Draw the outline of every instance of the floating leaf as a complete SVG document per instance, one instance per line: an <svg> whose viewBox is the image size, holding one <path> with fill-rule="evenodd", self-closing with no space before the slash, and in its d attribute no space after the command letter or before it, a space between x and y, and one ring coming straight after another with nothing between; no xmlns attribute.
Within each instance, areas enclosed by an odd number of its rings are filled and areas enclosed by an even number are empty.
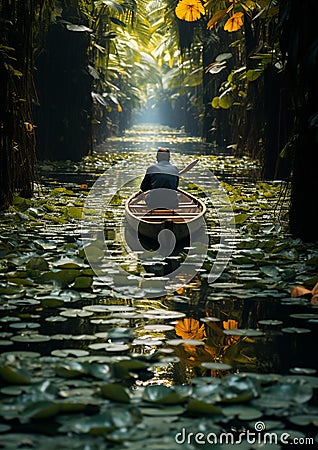
<svg viewBox="0 0 318 450"><path fill-rule="evenodd" d="M51 353L52 355L65 358L70 356L79 357L85 356L89 355L89 352L85 350L77 349L56 349L58 350L53 350Z"/></svg>
<svg viewBox="0 0 318 450"><path fill-rule="evenodd" d="M178 393L171 387L166 386L162 385L150 385L145 388L143 395L143 400L149 402L153 403L166 404L177 404L181 403L185 401L186 397L184 397Z"/></svg>
<svg viewBox="0 0 318 450"><path fill-rule="evenodd" d="M60 306L64 304L64 299L58 296L56 296L50 295L52 296L48 296L38 297L39 301L40 299L41 305L45 308L55 308Z"/></svg>
<svg viewBox="0 0 318 450"><path fill-rule="evenodd" d="M228 335L237 336L244 336L255 337L262 336L264 333L262 331L251 329L233 329L231 330L224 330L223 333Z"/></svg>
<svg viewBox="0 0 318 450"><path fill-rule="evenodd" d="M104 346L104 350L107 352L110 352L119 353L128 351L130 349L129 345L125 344L110 343L106 343Z"/></svg>
<svg viewBox="0 0 318 450"><path fill-rule="evenodd" d="M272 319L263 319L265 320L260 320L258 321L259 325L265 325L274 326L278 326L284 323L280 320Z"/></svg>
<svg viewBox="0 0 318 450"><path fill-rule="evenodd" d="M308 313L299 313L295 314L290 314L290 317L300 319L306 319L304 320L313 319L318 319L318 314Z"/></svg>
<svg viewBox="0 0 318 450"><path fill-rule="evenodd" d="M91 277L81 276L76 278L74 283L72 287L74 288L72 289L88 289L91 287L93 280L93 278Z"/></svg>
<svg viewBox="0 0 318 450"><path fill-rule="evenodd" d="M89 317L93 315L93 313L89 311L87 311L83 309L73 309L69 308L64 310L60 313L61 316L70 317L70 318L73 317L73 318L78 317Z"/></svg>
<svg viewBox="0 0 318 450"><path fill-rule="evenodd" d="M46 342L50 340L50 337L45 335L35 334L24 334L26 335L21 335L13 336L11 339L16 342L30 343L41 342Z"/></svg>
<svg viewBox="0 0 318 450"><path fill-rule="evenodd" d="M233 367L230 365L222 363L208 362L204 362L200 364L202 365L201 366L208 369L215 370L221 370L221 371L225 370L229 370Z"/></svg>
<svg viewBox="0 0 318 450"><path fill-rule="evenodd" d="M139 317L142 317L150 319L166 319L164 320L176 319L185 317L185 314L181 312L173 311L169 310L171 311L162 310L158 309L159 310L150 310L146 312L145 312Z"/></svg>
<svg viewBox="0 0 318 450"><path fill-rule="evenodd" d="M309 333L312 331L309 329L304 328L290 327L285 327L287 328L282 328L281 332L282 330L285 333L291 333L300 334Z"/></svg>
<svg viewBox="0 0 318 450"><path fill-rule="evenodd" d="M60 410L60 404L52 401L39 401L31 404L26 407L21 414L23 418L26 418L36 420L40 420L50 418L56 415Z"/></svg>
<svg viewBox="0 0 318 450"><path fill-rule="evenodd" d="M123 403L129 403L130 401L130 397L125 388L118 384L112 383L113 384L102 385L100 388L102 396L110 400L111 400Z"/></svg>
<svg viewBox="0 0 318 450"><path fill-rule="evenodd" d="M298 374L303 374L308 375L313 374L317 372L316 369L310 368L305 368L295 367L290 369L289 369L291 373Z"/></svg>
<svg viewBox="0 0 318 450"><path fill-rule="evenodd" d="M68 378L75 378L81 376L85 373L85 368L80 364L74 361L69 361L69 362L58 365L55 369L56 374L61 377Z"/></svg>
<svg viewBox="0 0 318 450"><path fill-rule="evenodd" d="M166 341L167 345L177 346L180 345L187 345L198 346L203 345L205 344L201 341L193 339L171 339Z"/></svg>
<svg viewBox="0 0 318 450"><path fill-rule="evenodd" d="M26 267L29 270L48 270L49 266L48 262L42 257L40 257L36 256L38 257L33 257L27 262Z"/></svg>
<svg viewBox="0 0 318 450"><path fill-rule="evenodd" d="M23 370L9 366L0 366L0 377L5 381L11 384L19 384L23 385L32 383L31 382L31 378L30 374Z"/></svg>
<svg viewBox="0 0 318 450"><path fill-rule="evenodd" d="M185 408L183 406L177 405L173 405L175 406L168 406L153 408L148 407L144 407L140 408L142 414L146 416L162 417L171 416L175 416L183 414L185 412Z"/></svg>
<svg viewBox="0 0 318 450"><path fill-rule="evenodd" d="M203 401L192 399L187 405L187 412L191 413L192 414L200 415L223 414L222 410L218 407L212 404Z"/></svg>
<svg viewBox="0 0 318 450"><path fill-rule="evenodd" d="M243 405L240 405L236 406L227 406L222 409L223 413L228 416L237 416L239 419L244 420L251 420L255 419L255 420L263 416L263 413L259 410L255 408Z"/></svg>
<svg viewBox="0 0 318 450"><path fill-rule="evenodd" d="M4 357L12 356L18 358L28 358L26 359L32 358L32 359L41 357L41 354L37 352L29 351L18 350L14 351L6 352L2 353L3 358Z"/></svg>
<svg viewBox="0 0 318 450"><path fill-rule="evenodd" d="M289 417L288 420L292 423L301 426L307 426L311 424L318 425L318 414L304 414L300 415L297 415Z"/></svg>
<svg viewBox="0 0 318 450"><path fill-rule="evenodd" d="M174 330L174 327L170 325L160 324L155 324L153 325L145 325L143 328L146 330L148 330L156 332L160 332Z"/></svg>
<svg viewBox="0 0 318 450"><path fill-rule="evenodd" d="M22 329L35 329L40 327L40 324L33 322L18 322L16 323L11 323L10 326L11 328Z"/></svg>

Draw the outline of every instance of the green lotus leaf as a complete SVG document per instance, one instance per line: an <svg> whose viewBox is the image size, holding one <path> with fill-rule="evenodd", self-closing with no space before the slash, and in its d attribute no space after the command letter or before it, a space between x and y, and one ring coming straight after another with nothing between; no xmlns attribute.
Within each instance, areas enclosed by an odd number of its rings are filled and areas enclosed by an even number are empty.
<svg viewBox="0 0 318 450"><path fill-rule="evenodd" d="M31 375L27 372L25 370L12 367L7 365L8 366L0 366L0 377L5 381L10 384L19 384L23 385L32 383L31 382Z"/></svg>
<svg viewBox="0 0 318 450"><path fill-rule="evenodd" d="M193 399L188 403L186 409L189 413L197 415L204 415L219 414L223 414L222 410L218 407L212 404L199 400Z"/></svg>
<svg viewBox="0 0 318 450"><path fill-rule="evenodd" d="M38 420L50 418L56 415L60 410L60 404L56 402L50 401L38 401L26 406L21 415L24 418L32 419L34 420Z"/></svg>
<svg viewBox="0 0 318 450"><path fill-rule="evenodd" d="M130 401L130 397L128 393L125 388L124 389L121 385L114 383L110 384L102 385L100 388L102 396L110 400L111 400L123 403L129 403Z"/></svg>
<svg viewBox="0 0 318 450"><path fill-rule="evenodd" d="M166 386L162 385L149 385L151 386L146 386L145 390L143 394L143 400L149 402L153 403L166 404L180 404L186 400L186 396L184 397L178 393L171 387Z"/></svg>
<svg viewBox="0 0 318 450"><path fill-rule="evenodd" d="M84 276L80 276L76 278L74 283L72 287L74 288L72 289L88 289L91 287L93 280L93 278L91 277Z"/></svg>

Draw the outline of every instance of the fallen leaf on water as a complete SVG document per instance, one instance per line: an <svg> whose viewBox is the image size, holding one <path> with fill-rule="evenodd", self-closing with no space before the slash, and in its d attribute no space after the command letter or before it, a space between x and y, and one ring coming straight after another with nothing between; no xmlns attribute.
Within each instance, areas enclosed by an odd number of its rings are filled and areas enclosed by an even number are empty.
<svg viewBox="0 0 318 450"><path fill-rule="evenodd" d="M291 289L291 297L294 298L301 297L305 295L310 294L312 295L310 300L313 305L318 305L318 283L316 283L316 284L312 290L310 290L302 286L296 286Z"/></svg>

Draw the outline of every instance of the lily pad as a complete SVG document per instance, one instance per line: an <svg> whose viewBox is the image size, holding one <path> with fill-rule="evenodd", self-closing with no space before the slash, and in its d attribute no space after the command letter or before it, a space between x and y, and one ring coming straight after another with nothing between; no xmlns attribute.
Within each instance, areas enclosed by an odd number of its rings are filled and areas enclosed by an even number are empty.
<svg viewBox="0 0 318 450"><path fill-rule="evenodd" d="M227 406L223 408L222 409L223 413L228 416L236 416L241 420L249 420L258 419L262 417L263 413L259 410L255 408L243 405L238 405L236 406Z"/></svg>
<svg viewBox="0 0 318 450"><path fill-rule="evenodd" d="M183 414L185 412L185 408L180 405L176 405L170 406L171 405L162 407L153 408L149 407L144 407L140 408L141 413L146 416L163 417L170 416L174 416Z"/></svg>
<svg viewBox="0 0 318 450"><path fill-rule="evenodd" d="M187 405L187 412L192 414L199 415L209 415L213 414L221 415L223 414L222 409L218 407L213 404L198 400L192 399Z"/></svg>
<svg viewBox="0 0 318 450"><path fill-rule="evenodd" d="M266 319L262 320L259 320L258 323L260 325L277 326L283 324L283 321L274 319Z"/></svg>
<svg viewBox="0 0 318 450"><path fill-rule="evenodd" d="M297 314L290 314L290 317L300 319L318 319L318 314L309 313L305 313L301 314L299 313Z"/></svg>
<svg viewBox="0 0 318 450"><path fill-rule="evenodd" d="M50 418L56 415L60 411L60 407L59 403L50 401L38 401L40 402L35 402L27 406L22 412L21 417L36 420L40 420Z"/></svg>
<svg viewBox="0 0 318 450"><path fill-rule="evenodd" d="M232 366L227 364L214 362L202 362L201 365L202 367L213 370L217 370L224 371L229 370L233 367Z"/></svg>
<svg viewBox="0 0 318 450"><path fill-rule="evenodd" d="M88 317L93 315L93 313L89 311L87 311L83 309L73 309L69 308L64 310L59 314L62 316L71 318L82 317Z"/></svg>
<svg viewBox="0 0 318 450"><path fill-rule="evenodd" d="M13 345L13 342L8 340L1 340L0 338L0 346L9 346Z"/></svg>
<svg viewBox="0 0 318 450"><path fill-rule="evenodd" d="M51 355L65 358L68 357L80 357L89 355L89 352L85 350L77 349L56 349L58 350L53 350L51 353Z"/></svg>
<svg viewBox="0 0 318 450"><path fill-rule="evenodd" d="M52 296L45 296L37 298L40 300L42 306L46 308L55 308L60 306L64 304L64 299L58 296Z"/></svg>
<svg viewBox="0 0 318 450"><path fill-rule="evenodd" d="M166 341L167 345L177 346L180 345L186 345L197 346L204 345L204 343L202 341L193 339L171 339Z"/></svg>
<svg viewBox="0 0 318 450"><path fill-rule="evenodd" d="M282 328L281 331L285 333L289 333L300 334L310 333L312 331L309 329L304 328L290 327L285 327L287 328Z"/></svg>
<svg viewBox="0 0 318 450"><path fill-rule="evenodd" d="M45 335L35 334L36 333L32 334L29 334L13 336L11 339L12 341L26 343L46 342L50 340L50 337Z"/></svg>
<svg viewBox="0 0 318 450"><path fill-rule="evenodd" d="M174 326L162 324L154 324L152 325L146 325L143 327L145 330L149 330L154 332L158 332L169 331L174 330Z"/></svg>
<svg viewBox="0 0 318 450"><path fill-rule="evenodd" d="M130 401L130 397L125 388L118 384L113 383L111 384L101 385L100 389L102 396L110 400L111 400L122 403L129 403Z"/></svg>
<svg viewBox="0 0 318 450"><path fill-rule="evenodd" d="M18 384L22 385L31 383L31 375L27 372L21 369L6 365L7 366L0 366L0 377L6 382L12 384Z"/></svg>
<svg viewBox="0 0 318 450"><path fill-rule="evenodd" d="M104 344L103 348L106 352L115 353L127 352L130 348L129 345L125 344L109 343L105 343L107 344ZM96 344L91 344L94 345Z"/></svg>
<svg viewBox="0 0 318 450"><path fill-rule="evenodd" d="M2 355L4 357L12 356L18 358L34 359L42 357L40 356L42 355L38 352L27 351L19 350L15 350L17 351L3 352Z"/></svg>
<svg viewBox="0 0 318 450"><path fill-rule="evenodd" d="M253 329L233 329L231 330L224 330L223 333L227 335L237 336L241 336L256 337L263 336L264 333L261 331Z"/></svg>
<svg viewBox="0 0 318 450"><path fill-rule="evenodd" d="M292 423L301 426L307 426L311 424L318 426L318 414L304 414L300 415L297 415L289 417L288 420Z"/></svg>
<svg viewBox="0 0 318 450"><path fill-rule="evenodd" d="M291 373L296 374L302 374L309 375L313 374L317 372L317 370L312 368L305 368L295 367L290 369L289 369Z"/></svg>
<svg viewBox="0 0 318 450"><path fill-rule="evenodd" d="M76 278L75 277L75 281L72 287L74 289L89 289L91 286L93 281L93 277L81 276Z"/></svg>
<svg viewBox="0 0 318 450"><path fill-rule="evenodd" d="M40 324L33 322L18 322L16 323L11 323L10 326L11 328L20 329L35 329L40 327Z"/></svg>
<svg viewBox="0 0 318 450"><path fill-rule="evenodd" d="M184 396L171 387L162 385L150 385L145 388L143 395L143 400L147 402L153 403L164 404L178 404L182 403L186 400L187 396Z"/></svg>

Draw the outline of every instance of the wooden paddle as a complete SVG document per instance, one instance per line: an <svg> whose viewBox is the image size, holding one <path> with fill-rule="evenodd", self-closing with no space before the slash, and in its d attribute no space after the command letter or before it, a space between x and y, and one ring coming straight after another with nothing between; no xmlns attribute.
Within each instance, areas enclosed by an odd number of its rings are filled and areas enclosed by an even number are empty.
<svg viewBox="0 0 318 450"><path fill-rule="evenodd" d="M198 159L191 162L191 163L181 170L179 171L179 175L181 175L193 168L199 161Z"/></svg>

